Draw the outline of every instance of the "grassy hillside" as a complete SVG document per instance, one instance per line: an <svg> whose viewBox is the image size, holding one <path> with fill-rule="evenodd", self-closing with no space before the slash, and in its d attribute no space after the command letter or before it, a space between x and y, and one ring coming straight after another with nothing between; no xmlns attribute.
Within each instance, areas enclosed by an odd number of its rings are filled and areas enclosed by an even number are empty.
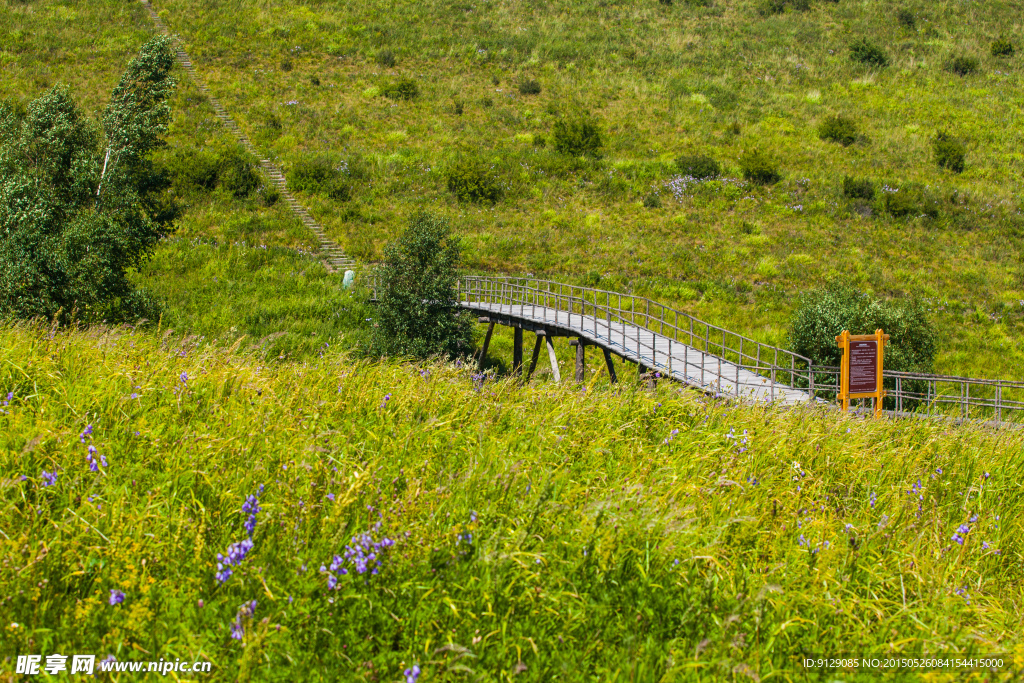
<svg viewBox="0 0 1024 683"><path fill-rule="evenodd" d="M811 2L773 15L765 2L713 2L325 3L159 1L155 6L185 42L202 74L260 149L289 167L321 156L346 172L353 192L347 202L306 196L314 213L348 251L371 260L411 212L426 205L451 217L462 233L473 269L541 275L645 293L764 340L785 344L785 324L799 293L838 274L879 295L926 297L942 334L937 371L1017 378L1024 355L1019 332L1022 316L1020 185L1021 170L1021 24L1014 2ZM140 6L118 2L6 1L3 21L13 39L3 46L0 95L23 102L57 80L68 82L90 108L101 106L123 64L150 28ZM552 150L553 123L577 108L591 112L606 139L600 159L571 159ZM490 169L505 192L496 204L459 203L448 189L445 174L458 158L473 158ZM175 148L200 149L216 123L194 91L177 106L177 116L197 119L171 137ZM782 180L764 188L743 181L738 158L755 148L776 159ZM708 154L723 165L723 179L704 183L681 182L674 161L681 154ZM960 175L936 166L931 142L944 129L966 146L966 168ZM817 137L821 121L838 113L855 121L857 141L846 147ZM852 62L850 45L864 37L880 48L891 62L884 69ZM842 180L846 176L872 181L878 197L870 201L843 197ZM380 95L402 76L415 80L419 95L410 101ZM883 198L916 196L905 218L891 215ZM953 57L977 58L977 72L962 76L947 69ZM1011 56L992 56L991 44L1002 35L1018 48ZM526 80L538 81L539 94L519 93Z"/></svg>
<svg viewBox="0 0 1024 683"><path fill-rule="evenodd" d="M1021 610L1021 434L948 429L923 422L859 422L828 413L782 412L714 404L690 392L664 386L658 393L612 390L599 380L585 390L484 381L453 365L367 365L332 350L312 364L270 362L215 344L121 329L73 332L9 325L0 329L0 393L13 395L0 403L0 616L4 658L21 653L88 653L135 661L163 659L213 662L212 680L394 681L416 663L424 681L806 680L800 656L1003 654L1002 670L935 675L927 680L1011 680L1024 670ZM232 566L218 566L218 555L251 537L253 546ZM880 680L878 670L837 672L831 680ZM376 555L360 574L357 542ZM917 669L887 672L890 680L918 679ZM254 616L240 608L256 600Z"/></svg>
<svg viewBox="0 0 1024 683"><path fill-rule="evenodd" d="M1020 184L1020 20L1013 3L812 2L801 12L793 2L774 14L764 2L588 3L313 3L160 1L155 5L185 42L203 76L260 148L289 167L321 156L348 173L352 199L304 198L334 237L356 256L373 260L411 212L426 205L451 217L464 236L470 265L476 270L534 274L644 293L766 341L784 345L786 322L799 293L838 274L879 295L926 297L940 328L939 372L1019 377L1024 356L1018 333L1022 317ZM0 95L23 102L54 81L68 82L89 108L101 106L120 69L150 28L141 7L119 2L7 2L4 22L14 39L4 46ZM572 159L553 151L552 130L557 119L582 108L598 120L605 142L600 159ZM458 158L471 158L490 168L504 191L496 204L459 203L447 188L446 174ZM184 150L201 148L217 124L195 91L179 101L176 115L194 120L176 129L171 145ZM783 179L769 188L742 181L738 158L756 148L776 160ZM723 179L706 183L681 182L674 161L681 154L708 154L723 165ZM966 144L966 170L960 175L936 166L931 142L942 129ZM857 140L848 147L818 138L818 124L836 113L854 120ZM852 62L850 46L863 37L882 49L891 63L883 69ZM870 201L843 197L842 180L846 176L872 181L878 197ZM915 198L909 218L890 215L882 199L899 191ZM410 101L380 95L402 76L415 80L419 95ZM977 71L962 77L946 68L959 55L978 59ZM992 56L990 44L1002 35L1018 48L1013 56ZM541 92L522 95L519 85L536 80Z"/></svg>

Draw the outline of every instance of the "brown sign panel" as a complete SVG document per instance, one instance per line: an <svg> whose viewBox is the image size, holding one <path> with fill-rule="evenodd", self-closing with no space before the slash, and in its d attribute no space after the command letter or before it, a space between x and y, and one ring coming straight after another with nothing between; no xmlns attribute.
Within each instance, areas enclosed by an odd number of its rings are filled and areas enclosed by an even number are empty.
<svg viewBox="0 0 1024 683"><path fill-rule="evenodd" d="M878 356L878 341L854 341L850 340L849 345L849 394L864 394L877 392Z"/></svg>

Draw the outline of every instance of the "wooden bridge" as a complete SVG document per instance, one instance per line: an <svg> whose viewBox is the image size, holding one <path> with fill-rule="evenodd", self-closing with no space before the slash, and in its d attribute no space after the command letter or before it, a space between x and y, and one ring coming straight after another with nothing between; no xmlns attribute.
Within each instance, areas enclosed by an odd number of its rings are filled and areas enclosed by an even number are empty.
<svg viewBox="0 0 1024 683"><path fill-rule="evenodd" d="M811 361L792 352L752 340L642 297L540 280L467 276L458 282L458 305L479 315L479 320L489 324L479 358L482 367L496 323L514 328L513 372L523 373L523 334L528 331L537 336L526 376L535 371L542 346L546 346L555 382L561 379L554 349L554 338L567 337L576 348L575 380L584 381L587 346L601 353L612 383L618 381L612 354L635 364L641 377L651 382L663 377L701 388L711 394L744 398L760 402L805 403L813 400L813 375Z"/></svg>

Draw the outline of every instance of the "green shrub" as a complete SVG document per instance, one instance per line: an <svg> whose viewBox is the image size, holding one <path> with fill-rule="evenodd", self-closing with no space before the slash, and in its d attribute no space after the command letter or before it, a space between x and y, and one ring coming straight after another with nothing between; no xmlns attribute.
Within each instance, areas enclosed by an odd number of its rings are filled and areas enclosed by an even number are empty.
<svg viewBox="0 0 1024 683"><path fill-rule="evenodd" d="M661 208L662 204L659 194L655 192L647 195L644 199L643 202L644 207L652 209L657 208Z"/></svg>
<svg viewBox="0 0 1024 683"><path fill-rule="evenodd" d="M289 59L284 59L280 64L281 71L286 72L290 72L293 68L293 62Z"/></svg>
<svg viewBox="0 0 1024 683"><path fill-rule="evenodd" d="M603 144L602 138L598 124L594 118L586 113L581 112L570 116L565 116L555 122L552 133L554 148L560 153L573 156L596 155L599 151Z"/></svg>
<svg viewBox="0 0 1024 683"><path fill-rule="evenodd" d="M875 189L873 183L867 179L862 179L858 180L846 175L843 180L843 185L842 190L845 197L852 199L857 199L872 200L875 195Z"/></svg>
<svg viewBox="0 0 1024 683"><path fill-rule="evenodd" d="M804 295L791 318L789 337L790 349L820 365L839 366L843 354L834 338L847 329L852 334L871 334L880 328L891 337L885 351L884 366L890 370L927 372L931 370L936 350L935 345L936 330L928 319L923 305L916 301L876 300L844 283L835 280L824 287Z"/></svg>
<svg viewBox="0 0 1024 683"><path fill-rule="evenodd" d="M486 96L480 99L480 103L483 108L489 108L493 107L493 101L490 96Z"/></svg>
<svg viewBox="0 0 1024 683"><path fill-rule="evenodd" d="M337 201L347 201L350 197L351 191L345 176L325 158L320 157L310 160L302 160L298 162L288 171L287 176L288 185L292 190L325 196Z"/></svg>
<svg viewBox="0 0 1024 683"><path fill-rule="evenodd" d="M538 134L533 135L533 146L540 148L544 148L547 143L547 138L542 134L538 133Z"/></svg>
<svg viewBox="0 0 1024 683"><path fill-rule="evenodd" d="M709 156L705 155L687 155L678 157L674 162L679 173L685 176L689 176L699 180L709 180L717 178L721 175L721 168L718 162Z"/></svg>
<svg viewBox="0 0 1024 683"><path fill-rule="evenodd" d="M376 60L379 65L386 68L393 68L397 62L393 51L389 49L385 49L377 54Z"/></svg>
<svg viewBox="0 0 1024 683"><path fill-rule="evenodd" d="M521 82L518 89L521 95L535 95L540 93L542 89L540 83L536 80L531 79Z"/></svg>
<svg viewBox="0 0 1024 683"><path fill-rule="evenodd" d="M735 136L739 136L742 131L741 126L738 121L734 121L730 125L726 127L725 133L729 135Z"/></svg>
<svg viewBox="0 0 1024 683"><path fill-rule="evenodd" d="M220 158L214 153L206 150L186 149L180 149L175 151L166 164L173 185L179 193L185 193L199 191L211 191L216 188L219 179L220 169Z"/></svg>
<svg viewBox="0 0 1024 683"><path fill-rule="evenodd" d="M905 8L902 8L897 11L896 15L897 23L903 28L911 30L916 27L916 18L913 12Z"/></svg>
<svg viewBox="0 0 1024 683"><path fill-rule="evenodd" d="M411 100L417 97L419 93L418 85L412 78L404 77L394 81L389 82L382 86L380 92L382 96L392 99Z"/></svg>
<svg viewBox="0 0 1024 683"><path fill-rule="evenodd" d="M275 205L280 199L280 191L273 185L263 185L260 192L262 200L265 206L269 207Z"/></svg>
<svg viewBox="0 0 1024 683"><path fill-rule="evenodd" d="M460 117L464 112L464 105L462 101L456 100L453 105L454 113Z"/></svg>
<svg viewBox="0 0 1024 683"><path fill-rule="evenodd" d="M991 44L991 52L992 56L1013 56L1015 49L1013 45L1009 40L1002 36L1001 36Z"/></svg>
<svg viewBox="0 0 1024 683"><path fill-rule="evenodd" d="M382 262L376 271L377 285L377 313L369 352L370 356L405 355L424 357L440 354L454 356L467 354L471 349L473 326L472 318L458 310L456 303L456 286L461 258L460 243L445 219L421 212L413 217L407 230L394 242L385 247Z"/></svg>
<svg viewBox="0 0 1024 683"><path fill-rule="evenodd" d="M769 16L783 13L787 4L785 0L760 0L757 6L757 12L763 16Z"/></svg>
<svg viewBox="0 0 1024 683"><path fill-rule="evenodd" d="M221 188L238 198L247 197L258 189L261 185L261 179L256 170L257 162L255 158L240 147L236 146L228 149L221 156L219 162L219 184Z"/></svg>
<svg viewBox="0 0 1024 683"><path fill-rule="evenodd" d="M945 69L950 72L962 77L968 75L975 73L979 67L979 61L976 57L960 55L951 57L946 63Z"/></svg>
<svg viewBox="0 0 1024 683"><path fill-rule="evenodd" d="M311 75L310 78L310 82L312 86L318 87L321 85L321 81L317 75Z"/></svg>
<svg viewBox="0 0 1024 683"><path fill-rule="evenodd" d="M467 156L463 155L445 171L444 176L449 191L453 193L459 201L468 202L487 202L494 203L500 200L503 193L501 184L493 170L484 164Z"/></svg>
<svg viewBox="0 0 1024 683"><path fill-rule="evenodd" d="M841 115L835 115L828 117L822 121L818 128L818 134L820 139L836 142L844 146L848 146L856 141L857 131L855 122L851 119Z"/></svg>
<svg viewBox="0 0 1024 683"><path fill-rule="evenodd" d="M879 67L885 67L889 65L889 59L882 49L876 46L865 38L862 38L851 44L850 49L851 59L856 62L870 66Z"/></svg>
<svg viewBox="0 0 1024 683"><path fill-rule="evenodd" d="M750 150L742 155L739 161L742 174L746 180L759 185L771 185L777 183L782 177L775 161L769 156L758 150Z"/></svg>
<svg viewBox="0 0 1024 683"><path fill-rule="evenodd" d="M965 147L960 141L955 139L947 131L939 131L933 142L933 147L935 159L938 166L956 173L962 173L965 167Z"/></svg>
<svg viewBox="0 0 1024 683"><path fill-rule="evenodd" d="M939 201L925 192L921 187L913 184L908 184L897 189L885 185L877 196L876 202L879 212L888 214L897 218L923 217L936 218L941 214Z"/></svg>

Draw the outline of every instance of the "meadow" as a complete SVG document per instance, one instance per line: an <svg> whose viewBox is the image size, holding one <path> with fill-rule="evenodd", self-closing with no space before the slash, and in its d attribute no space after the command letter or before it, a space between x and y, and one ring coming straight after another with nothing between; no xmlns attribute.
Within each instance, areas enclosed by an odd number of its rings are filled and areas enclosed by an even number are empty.
<svg viewBox="0 0 1024 683"><path fill-rule="evenodd" d="M6 670L17 653L95 653L99 659L210 661L214 672L195 680L311 680L395 681L417 665L424 681L909 680L1015 680L1024 670L1021 608L1021 433L949 428L925 421L858 421L833 413L732 406L665 384L655 392L611 387L600 377L582 388L492 380L456 364L367 363L333 349L306 363L265 360L236 343L201 343L183 335L118 328L61 331L45 325L7 324L0 337L0 431L0 616ZM802 656L1002 656L998 671L804 670Z"/></svg>

